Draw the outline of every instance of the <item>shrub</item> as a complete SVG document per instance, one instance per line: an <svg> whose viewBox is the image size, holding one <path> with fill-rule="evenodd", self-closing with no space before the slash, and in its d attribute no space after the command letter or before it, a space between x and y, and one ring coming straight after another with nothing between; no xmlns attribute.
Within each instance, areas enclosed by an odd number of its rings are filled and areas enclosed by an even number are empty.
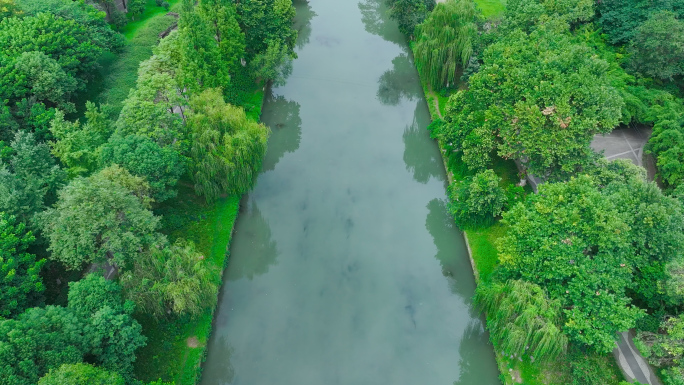
<svg viewBox="0 0 684 385"><path fill-rule="evenodd" d="M450 187L450 211L456 222L461 227L486 226L491 224L502 212L507 201L506 192L499 185L501 179L495 174L493 170L489 169L459 183L452 184Z"/></svg>

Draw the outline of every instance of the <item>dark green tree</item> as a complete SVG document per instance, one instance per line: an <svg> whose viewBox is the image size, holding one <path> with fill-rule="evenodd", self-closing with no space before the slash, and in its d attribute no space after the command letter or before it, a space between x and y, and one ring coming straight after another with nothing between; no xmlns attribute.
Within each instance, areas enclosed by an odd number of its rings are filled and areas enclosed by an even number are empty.
<svg viewBox="0 0 684 385"><path fill-rule="evenodd" d="M450 199L449 210L460 227L469 227L484 226L492 224L497 217L500 216L507 201L506 195L504 190L500 185L501 178L497 176L493 170L490 169L479 173L460 182L455 182L450 185Z"/></svg>
<svg viewBox="0 0 684 385"><path fill-rule="evenodd" d="M422 23L428 15L434 8L436 4L434 0L387 0L390 7L390 16L397 21L400 31L408 37L412 37L414 33L416 26Z"/></svg>
<svg viewBox="0 0 684 385"><path fill-rule="evenodd" d="M40 274L41 269L45 263L45 259L37 260L36 256L27 252L28 248L35 239L32 233L26 230L24 223L17 223L14 217L0 212L0 317L14 317L35 303L44 288Z"/></svg>
<svg viewBox="0 0 684 385"><path fill-rule="evenodd" d="M499 259L505 276L515 279L522 279L536 284L546 289L551 299L560 301L563 309L563 330L571 340L590 347L598 352L607 353L614 349L615 333L634 327L636 319L641 315L641 311L633 306L626 294L626 289L631 286L634 265L630 247L629 226L625 224L614 203L607 197L601 194L587 175L562 183L548 183L540 185L538 194L529 195L525 204L520 203L503 215L503 222L510 227L507 233L499 242Z"/></svg>
<svg viewBox="0 0 684 385"><path fill-rule="evenodd" d="M453 95L450 99L444 124L436 127L436 134L456 156L460 156L469 168L480 171L491 163L491 154L495 152L503 158L520 160L531 173L544 179L564 179L580 171L592 164L593 152L589 145L595 134L609 132L620 122L624 103L617 90L610 85L607 63L594 55L589 47L575 43L566 35L540 28L528 35L518 30L509 34L505 38L489 47L485 52L483 65L478 73L470 77L470 88Z"/></svg>
<svg viewBox="0 0 684 385"><path fill-rule="evenodd" d="M114 164L118 164L134 175L144 177L150 185L152 198L159 202L176 196L176 192L173 188L185 170L185 164L178 151L170 146L162 147L148 137L137 135L131 135L123 136L116 134L110 138L109 142L102 147L99 154L100 158L100 165L104 167Z"/></svg>
<svg viewBox="0 0 684 385"><path fill-rule="evenodd" d="M608 35L610 43L615 44L627 44L632 40L639 27L643 23L654 13L661 11L672 11L676 13L678 18L684 16L684 0L603 0L597 3L597 9L600 16L599 23L603 31Z"/></svg>
<svg viewBox="0 0 684 385"><path fill-rule="evenodd" d="M86 325L85 333L91 345L89 353L96 357L98 364L107 369L120 374L128 379L132 378L133 363L136 359L135 350L145 345L146 339L141 333L142 329L140 325L132 316L135 304L131 301L124 301L121 292L121 288L117 283L105 280L101 275L90 274L81 280L70 284L68 307L83 319Z"/></svg>
<svg viewBox="0 0 684 385"><path fill-rule="evenodd" d="M54 306L48 306L44 308L31 308L16 319L0 320L0 373L2 373L3 384L12 385L35 385L41 377L51 369L56 369L65 364L75 364L81 362L85 353L89 350L89 342L85 335L85 325L80 318L65 308Z"/></svg>
<svg viewBox="0 0 684 385"><path fill-rule="evenodd" d="M643 23L637 29L633 38L630 43L630 64L636 70L648 76L665 80L670 80L674 77L684 73L684 22L676 18L675 13L668 11L663 11L653 14Z"/></svg>

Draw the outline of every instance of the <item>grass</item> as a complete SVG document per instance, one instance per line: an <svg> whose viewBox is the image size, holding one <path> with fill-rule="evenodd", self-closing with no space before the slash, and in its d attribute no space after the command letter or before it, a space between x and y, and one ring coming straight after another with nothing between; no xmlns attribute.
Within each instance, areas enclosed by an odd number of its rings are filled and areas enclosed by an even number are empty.
<svg viewBox="0 0 684 385"><path fill-rule="evenodd" d="M502 14L505 9L506 0L475 0L475 2L481 10L484 17L487 18L494 16L498 16L498 15Z"/></svg>
<svg viewBox="0 0 684 385"><path fill-rule="evenodd" d="M92 101L96 103L106 103L112 105L116 111L120 110L122 103L127 97L130 91L135 85L139 64L153 55L152 51L158 42L158 35L172 25L177 20L172 16L167 16L168 11L162 7L156 6L155 0L148 0L145 12L136 19L126 25L122 31L127 43L121 53L117 54L109 52L104 54L99 61L100 69L88 86L86 92L80 94L75 102L77 109L76 116L83 116L86 101ZM171 10L176 9L180 3L176 0L170 0Z"/></svg>

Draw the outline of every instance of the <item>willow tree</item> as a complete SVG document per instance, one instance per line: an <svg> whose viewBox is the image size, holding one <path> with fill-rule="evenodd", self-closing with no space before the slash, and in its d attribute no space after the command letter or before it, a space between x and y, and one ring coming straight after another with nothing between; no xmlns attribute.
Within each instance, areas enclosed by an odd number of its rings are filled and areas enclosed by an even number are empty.
<svg viewBox="0 0 684 385"><path fill-rule="evenodd" d="M439 3L425 21L416 27L417 40L415 46L415 57L418 68L427 78L433 88L449 87L455 82L458 68L466 66L473 52L477 31L476 21L478 13L472 0L448 0L444 3Z"/></svg>
<svg viewBox="0 0 684 385"><path fill-rule="evenodd" d="M540 286L523 280L512 280L505 283L495 283L478 285L476 296L476 301L488 314L487 322L492 338L507 355L513 355L521 357L526 354L531 354L535 359L550 360L565 352L568 344L568 339L559 326L562 319L561 304L559 300L551 300Z"/></svg>
<svg viewBox="0 0 684 385"><path fill-rule="evenodd" d="M267 127L249 119L242 108L233 106L225 102L219 89L209 89L190 98L190 111L187 119L188 137L190 149L190 173L196 193L203 196L209 201L215 200L222 194L242 194L252 187L260 168L265 151L269 131Z"/></svg>
<svg viewBox="0 0 684 385"><path fill-rule="evenodd" d="M218 268L206 259L204 255L197 251L195 245L191 242L180 239L172 245L165 244L151 249L148 254L136 261L133 269L122 274L120 280L124 288L126 297L134 301L142 312L161 318L170 314L195 316L199 315L208 307L212 306L212 299L216 298L220 281Z"/></svg>

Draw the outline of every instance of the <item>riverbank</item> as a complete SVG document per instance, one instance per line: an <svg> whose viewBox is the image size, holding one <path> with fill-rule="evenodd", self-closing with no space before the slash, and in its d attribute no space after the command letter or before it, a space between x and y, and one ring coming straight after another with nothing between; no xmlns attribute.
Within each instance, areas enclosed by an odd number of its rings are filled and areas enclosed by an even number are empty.
<svg viewBox="0 0 684 385"><path fill-rule="evenodd" d="M564 385L573 383L572 369L568 359L560 359L550 363L543 364L505 356L494 346L496 360L501 376L504 385ZM486 283L498 264L498 254L496 243L506 233L507 227L498 220L494 225L484 228L463 230L463 233L468 250L472 269L478 285ZM444 113L448 97L433 92L427 84L423 75L418 70L423 89L429 108L432 120L441 119ZM497 157L493 161L492 168L501 179L501 187L505 188L519 181L517 167L513 161L507 161ZM466 167L456 159L446 156L446 148L438 141L439 148L450 183L461 181L469 176ZM602 368L606 368L614 373L615 385L623 378L612 356L603 356L592 354L588 360L592 360ZM526 193L532 193L530 186L525 186Z"/></svg>

